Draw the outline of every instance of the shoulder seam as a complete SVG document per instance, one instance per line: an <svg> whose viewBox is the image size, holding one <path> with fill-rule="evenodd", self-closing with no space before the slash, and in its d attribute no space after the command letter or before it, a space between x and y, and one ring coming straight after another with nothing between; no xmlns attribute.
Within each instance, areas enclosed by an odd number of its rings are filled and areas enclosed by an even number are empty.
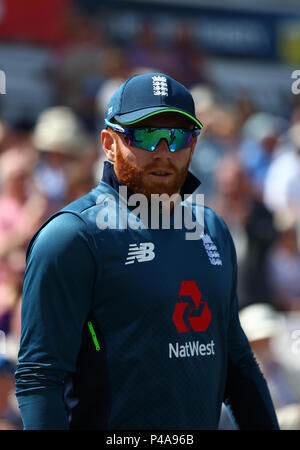
<svg viewBox="0 0 300 450"><path fill-rule="evenodd" d="M96 251L97 247L96 242L95 242L87 224L83 217L76 211L69 209L71 210L62 210L58 211L52 215L42 224L40 226L35 233L34 233L29 242L26 251L26 261L28 257L32 246L34 242L38 235L44 227L54 219L54 218L66 213L70 213L76 216L84 223L91 241L93 242Z"/></svg>

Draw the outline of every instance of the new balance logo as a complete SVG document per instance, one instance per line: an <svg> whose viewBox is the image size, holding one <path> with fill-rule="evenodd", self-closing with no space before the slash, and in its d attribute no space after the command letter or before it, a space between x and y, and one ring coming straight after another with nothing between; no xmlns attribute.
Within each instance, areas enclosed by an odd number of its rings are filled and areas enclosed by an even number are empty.
<svg viewBox="0 0 300 450"><path fill-rule="evenodd" d="M143 262L153 260L155 256L154 249L154 244L150 242L148 243L141 243L139 247L137 244L129 244L129 248L128 255L126 259L125 265L129 264L133 264L136 260L139 262Z"/></svg>

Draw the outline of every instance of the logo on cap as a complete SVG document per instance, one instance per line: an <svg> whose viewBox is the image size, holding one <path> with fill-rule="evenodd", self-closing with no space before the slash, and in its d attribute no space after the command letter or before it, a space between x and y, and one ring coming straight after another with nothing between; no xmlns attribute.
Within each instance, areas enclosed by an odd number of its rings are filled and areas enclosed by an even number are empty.
<svg viewBox="0 0 300 450"><path fill-rule="evenodd" d="M152 77L153 83L153 91L154 95L159 95L168 96L168 88L167 81L166 77L160 76L154 76Z"/></svg>

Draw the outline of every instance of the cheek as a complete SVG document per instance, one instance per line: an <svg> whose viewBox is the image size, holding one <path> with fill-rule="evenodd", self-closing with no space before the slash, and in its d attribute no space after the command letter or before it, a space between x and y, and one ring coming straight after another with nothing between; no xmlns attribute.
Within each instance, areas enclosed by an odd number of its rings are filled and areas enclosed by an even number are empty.
<svg viewBox="0 0 300 450"><path fill-rule="evenodd" d="M177 152L174 152L173 157L174 155L174 159L173 160L175 165L180 166L184 166L190 162L192 158L192 153L190 149L183 149Z"/></svg>
<svg viewBox="0 0 300 450"><path fill-rule="evenodd" d="M130 164L136 164L136 159L135 155L129 148L122 143L124 142L119 142L116 149L116 158L117 162L120 162L125 161Z"/></svg>
<svg viewBox="0 0 300 450"><path fill-rule="evenodd" d="M130 163L133 164L139 168L143 168L152 163L153 158L153 154L144 150L136 148L131 148L133 149L128 150L125 156Z"/></svg>

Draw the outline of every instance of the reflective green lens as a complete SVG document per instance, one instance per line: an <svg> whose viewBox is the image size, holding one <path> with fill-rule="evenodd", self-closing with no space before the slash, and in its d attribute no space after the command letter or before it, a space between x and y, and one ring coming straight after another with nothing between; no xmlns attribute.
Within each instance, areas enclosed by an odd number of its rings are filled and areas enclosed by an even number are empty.
<svg viewBox="0 0 300 450"><path fill-rule="evenodd" d="M167 141L170 151L175 152L173 151L179 150L188 146L191 140L193 132L192 130L183 129L175 128L170 129L168 128L135 128L133 131L132 136L130 140L131 145L139 147L150 151L154 151L161 139L165 139Z"/></svg>

